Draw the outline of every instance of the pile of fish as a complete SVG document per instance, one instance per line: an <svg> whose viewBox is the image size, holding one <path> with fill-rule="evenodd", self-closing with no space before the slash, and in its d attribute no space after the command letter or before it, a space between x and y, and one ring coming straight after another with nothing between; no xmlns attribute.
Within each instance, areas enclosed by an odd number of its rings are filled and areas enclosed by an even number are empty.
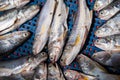
<svg viewBox="0 0 120 80"><path fill-rule="evenodd" d="M108 21L100 27L95 33L96 37L101 37L95 41L95 46L106 51L96 52L91 58L81 53L80 55L79 53L82 49L84 45L90 30L92 22L93 16L93 10L89 10L89 9L86 3L86 0L79 0L77 1L78 7L77 11L74 15L74 22L72 30L70 34L70 36L68 36L68 26L67 21L69 12L69 8L65 5L64 0L46 0L46 1L40 12L38 20L36 25L37 25L35 36L33 44L33 54L31 55L12 60L6 61L0 61L0 80L120 80L120 75L114 74L110 74L104 66L102 65L111 67L115 69L119 69L120 65L119 63L120 55L119 53L120 49L120 28L119 30L120 24L119 25L120 17L120 12L119 14L120 6L120 0L96 0L94 7L94 11L98 11L99 12L98 17L104 20ZM17 49L17 47L21 45L31 36L31 32L27 31L19 31L9 32L21 27L19 26L28 20L32 19L39 11L39 5L35 5L23 6L29 2L29 0L0 0L0 11L5 11L5 13L4 14L0 16L0 22L1 26L0 31L0 57L2 57L8 55L16 49ZM79 72L75 70L66 69L68 70L62 70L61 67L67 66L71 64L74 60L76 60L80 67L79 68L83 72ZM46 44L48 49L45 53L43 50L46 46Z"/></svg>

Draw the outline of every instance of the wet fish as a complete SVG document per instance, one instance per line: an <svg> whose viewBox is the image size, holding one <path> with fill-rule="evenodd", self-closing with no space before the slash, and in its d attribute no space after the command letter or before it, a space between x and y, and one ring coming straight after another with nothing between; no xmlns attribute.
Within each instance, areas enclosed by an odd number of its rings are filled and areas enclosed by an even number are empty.
<svg viewBox="0 0 120 80"><path fill-rule="evenodd" d="M35 69L37 66L38 65L42 62L46 60L47 58L47 54L44 52L41 53L35 56L28 56L20 58L15 60L5 61L0 61L0 65L1 63L0 68L0 76L10 76L12 74L17 74L23 72L29 72L31 70Z"/></svg>
<svg viewBox="0 0 120 80"><path fill-rule="evenodd" d="M16 75L7 76L1 77L0 76L0 80L25 80L20 74L16 74Z"/></svg>
<svg viewBox="0 0 120 80"><path fill-rule="evenodd" d="M40 13L40 15L38 20L37 27L36 31L35 38L33 46L33 54L35 54L35 55L39 53L44 47L48 39L50 27L52 22L55 9L57 4L56 5L56 0L47 0Z"/></svg>
<svg viewBox="0 0 120 80"><path fill-rule="evenodd" d="M0 57L8 55L12 52L18 47L21 45L30 37L31 33L27 31L18 31L10 33L0 36Z"/></svg>
<svg viewBox="0 0 120 80"><path fill-rule="evenodd" d="M0 11L8 10L14 8L18 8L22 7L31 1L29 0L0 0Z"/></svg>
<svg viewBox="0 0 120 80"><path fill-rule="evenodd" d="M115 0L115 1L105 8L99 12L98 16L100 19L107 20L114 16L114 15L120 11L120 0Z"/></svg>
<svg viewBox="0 0 120 80"><path fill-rule="evenodd" d="M0 29L0 35L1 35L14 30L20 27L20 25L27 21L28 20L32 19L38 12L39 10L39 6L37 5L28 5L30 6L26 6L20 9L15 9L7 11L7 12L0 16L0 26L1 24Z"/></svg>
<svg viewBox="0 0 120 80"><path fill-rule="evenodd" d="M61 70L57 64L58 63L53 64L52 63L48 64L48 79L46 80L65 80L65 79Z"/></svg>
<svg viewBox="0 0 120 80"><path fill-rule="evenodd" d="M100 38L101 39L98 39L94 42L95 46L103 50L114 51L118 52L119 50L120 52L120 34L116 34L118 35L114 35Z"/></svg>
<svg viewBox="0 0 120 80"><path fill-rule="evenodd" d="M76 71L72 70L67 70L65 71L64 72L65 76L67 80L98 80L96 77L90 76Z"/></svg>
<svg viewBox="0 0 120 80"><path fill-rule="evenodd" d="M61 55L63 48L67 33L68 30L67 21L68 12L66 6L63 1L64 0L57 0L57 4L58 2L54 17L51 27L50 31L50 35L48 45L48 47L50 59L53 63L57 61Z"/></svg>
<svg viewBox="0 0 120 80"><path fill-rule="evenodd" d="M95 4L94 5L94 9L95 11L99 11L107 6L114 1L116 0L96 0Z"/></svg>
<svg viewBox="0 0 120 80"><path fill-rule="evenodd" d="M115 68L120 68L119 59L120 61L120 53L107 51L103 51L95 53L92 55L92 57L93 59L99 62L104 65L109 66L111 66Z"/></svg>
<svg viewBox="0 0 120 80"><path fill-rule="evenodd" d="M40 63L38 66L34 75L34 79L32 80L47 80L47 64L45 63Z"/></svg>
<svg viewBox="0 0 120 80"><path fill-rule="evenodd" d="M120 75L109 74L105 69L105 68L100 65L96 62L92 60L86 56L82 54L80 54L79 56L78 54L77 61L81 68L84 73L95 76L96 77L100 80L120 80Z"/></svg>
<svg viewBox="0 0 120 80"><path fill-rule="evenodd" d="M97 29L97 31L95 33L96 36L99 37L104 37L116 34L120 34L120 13L118 14L114 17L107 21L104 25Z"/></svg>
<svg viewBox="0 0 120 80"><path fill-rule="evenodd" d="M86 1L84 0L79 0L78 5L79 3L78 8L77 14L75 20L76 18L74 25L70 36L68 41L67 42L67 43L63 52L63 54L60 61L61 65L66 66L64 65L69 65L75 58L83 46L85 42L88 32L89 34L90 25L91 27L92 15L92 11L89 11L88 6L87 8Z"/></svg>

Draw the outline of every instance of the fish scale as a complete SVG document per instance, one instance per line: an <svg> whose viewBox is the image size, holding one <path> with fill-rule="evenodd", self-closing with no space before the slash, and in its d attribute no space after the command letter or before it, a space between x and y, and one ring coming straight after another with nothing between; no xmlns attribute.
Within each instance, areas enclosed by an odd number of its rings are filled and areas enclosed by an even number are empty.
<svg viewBox="0 0 120 80"><path fill-rule="evenodd" d="M18 48L15 52L8 56L2 58L2 60L7 60L19 58L19 57L28 55L32 54L32 47L35 33L36 27L36 22L38 18L38 15L40 14L37 15L33 18L22 25L21 25L19 29L18 29L15 31L22 30L28 30L32 32L33 33L31 37L31 38ZM86 54L90 56L95 52L101 51L102 50L98 48L93 45L93 41L98 37L95 37L94 33L98 27L102 25L102 24L106 22L103 20L101 20L95 16L98 13L94 13L95 15L94 14L94 18L93 22L94 20L93 26L89 35L89 37L87 41L88 43L86 45L85 49L83 50L84 54ZM73 14L77 11L77 4L76 6L77 0L65 0L66 5L70 8L69 13L68 22L69 32L69 34L71 30L69 29L72 29L73 23L73 16L74 18ZM80 71L80 70L79 66L75 60L74 61L71 65L63 67L65 68L63 69L74 69L78 71ZM43 6L46 0L30 0L32 1L28 4L40 4L40 6ZM93 9L93 7L95 0L87 0L87 3L90 9ZM1 14L4 12L0 12Z"/></svg>

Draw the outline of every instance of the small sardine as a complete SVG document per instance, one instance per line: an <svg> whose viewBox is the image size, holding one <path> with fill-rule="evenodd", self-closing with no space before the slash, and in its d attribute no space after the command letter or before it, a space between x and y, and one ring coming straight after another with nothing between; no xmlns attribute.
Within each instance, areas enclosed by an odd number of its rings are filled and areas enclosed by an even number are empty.
<svg viewBox="0 0 120 80"><path fill-rule="evenodd" d="M24 6L25 5L31 1L29 0L0 0L0 11L8 10L14 8L20 8Z"/></svg>
<svg viewBox="0 0 120 80"><path fill-rule="evenodd" d="M15 75L8 76L0 77L0 80L27 80L25 79L19 74L15 74Z"/></svg>
<svg viewBox="0 0 120 80"><path fill-rule="evenodd" d="M37 27L36 31L35 38L33 46L33 54L35 55L39 53L44 47L48 39L50 27L53 19L53 17L55 10L57 3L56 5L56 0L47 0L40 13L40 15L38 20Z"/></svg>
<svg viewBox="0 0 120 80"><path fill-rule="evenodd" d="M120 34L116 34L118 35L115 35L104 37L101 38L96 40L94 43L95 46L103 50L112 51L117 51L115 52L120 51Z"/></svg>
<svg viewBox="0 0 120 80"><path fill-rule="evenodd" d="M57 64L58 63L53 64L52 63L48 64L48 79L46 80L65 80L65 79L61 70Z"/></svg>
<svg viewBox="0 0 120 80"><path fill-rule="evenodd" d="M99 37L104 37L116 34L120 34L120 13L118 14L114 17L107 21L104 25L97 29L97 31L95 33L96 36Z"/></svg>
<svg viewBox="0 0 120 80"><path fill-rule="evenodd" d="M120 62L119 64L120 57L120 53L114 52L103 51L95 53L92 55L92 58L102 64L107 66L111 66L115 68L120 68Z"/></svg>
<svg viewBox="0 0 120 80"><path fill-rule="evenodd" d="M49 54L51 62L53 62L53 63L57 61L61 55L63 48L67 33L68 30L67 21L68 12L65 4L63 1L64 0L57 0L57 4L58 2L54 17L51 27L50 31L50 35L48 45Z"/></svg>
<svg viewBox="0 0 120 80"><path fill-rule="evenodd" d="M47 64L45 63L40 63L36 69L35 73L33 78L35 78L32 80L47 80Z"/></svg>
<svg viewBox="0 0 120 80"><path fill-rule="evenodd" d="M27 21L28 20L32 19L38 12L39 10L39 6L37 5L28 5L30 6L26 6L20 9L15 9L8 11L4 14L0 16L0 26L1 24L0 29L0 35L1 35L14 30L20 27L20 25Z"/></svg>
<svg viewBox="0 0 120 80"><path fill-rule="evenodd" d="M103 20L107 20L114 16L114 15L120 11L120 0L115 0L115 1L105 8L99 12L98 17Z"/></svg>
<svg viewBox="0 0 120 80"><path fill-rule="evenodd" d="M84 73L87 74L92 75L96 77L100 80L120 80L120 75L109 74L105 69L105 68L100 65L96 62L92 60L86 56L82 54L80 54L79 56L78 54L77 61L81 68Z"/></svg>
<svg viewBox="0 0 120 80"><path fill-rule="evenodd" d="M5 61L0 61L0 65L1 63L0 68L0 76L10 76L12 74L17 74L23 72L28 72L36 68L37 66L38 65L42 62L46 60L48 56L47 55L45 52L43 52L35 56L28 56L20 58L15 60Z"/></svg>
<svg viewBox="0 0 120 80"><path fill-rule="evenodd" d="M62 57L61 58L60 63L62 66L69 65L75 58L83 46L87 37L87 35L89 31L91 25L92 17L92 11L89 11L88 6L87 8L86 1L84 0L79 0L78 3L78 11L76 17L75 23L73 27L72 31L66 45L64 50L63 53Z"/></svg>
<svg viewBox="0 0 120 80"><path fill-rule="evenodd" d="M73 70L68 70L64 71L64 74L67 80L100 80L96 78L97 77L87 75Z"/></svg>
<svg viewBox="0 0 120 80"><path fill-rule="evenodd" d="M10 33L0 36L0 57L9 55L11 53L18 47L21 45L30 37L31 33L27 31L18 31Z"/></svg>
<svg viewBox="0 0 120 80"><path fill-rule="evenodd" d="M94 5L94 9L95 11L99 11L105 7L107 6L114 1L116 0L96 0L95 4Z"/></svg>

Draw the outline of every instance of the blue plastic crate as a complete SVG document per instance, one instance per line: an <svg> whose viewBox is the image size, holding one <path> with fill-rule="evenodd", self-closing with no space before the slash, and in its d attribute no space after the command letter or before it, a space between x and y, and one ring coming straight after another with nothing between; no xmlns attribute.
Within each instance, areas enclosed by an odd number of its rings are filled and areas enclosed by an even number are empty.
<svg viewBox="0 0 120 80"><path fill-rule="evenodd" d="M15 51L15 52L8 56L2 58L2 60L14 59L24 56L32 54L32 47L34 39L35 32L36 28L36 24L39 14L39 12L34 18L28 21L22 25L21 26L19 29L16 30L28 30L32 32L32 34L31 38L27 41ZM96 38L94 34L94 33L98 27L102 25L105 21L98 19L96 15L97 15L97 12L94 12L94 16L93 21L90 32L86 41L86 43L82 51L82 53L83 53L90 56L95 52L102 51L96 47L95 47L93 43ZM66 5L69 7L69 14L68 21L69 33L71 32L73 25L73 16L74 14L77 10L77 0L65 0ZM79 71L80 71L80 69L76 61L74 59L74 62L68 66L66 66L62 69L73 69ZM31 0L31 2L27 5L32 4L39 4L41 9L44 4L46 0ZM87 4L90 10L92 10L94 5L95 0L86 0L87 2ZM46 48L45 50L47 50Z"/></svg>

